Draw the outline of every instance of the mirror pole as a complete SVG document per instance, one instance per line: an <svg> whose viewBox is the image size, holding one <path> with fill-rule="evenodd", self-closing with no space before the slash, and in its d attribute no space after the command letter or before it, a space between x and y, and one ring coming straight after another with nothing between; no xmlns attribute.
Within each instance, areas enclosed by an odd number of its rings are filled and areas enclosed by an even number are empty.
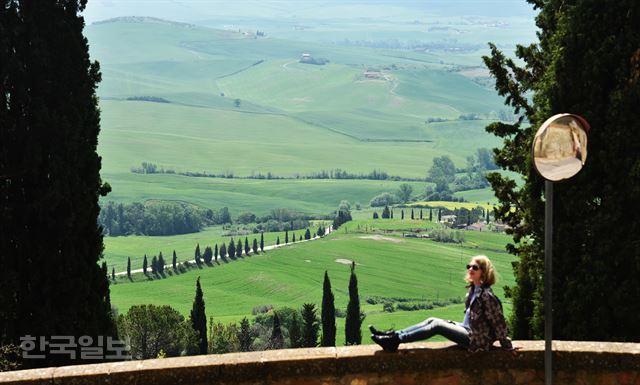
<svg viewBox="0 0 640 385"><path fill-rule="evenodd" d="M553 223L553 182L546 180L545 183L545 261L544 284L544 297L545 327L544 331L545 335L545 385L552 385L552 245Z"/></svg>

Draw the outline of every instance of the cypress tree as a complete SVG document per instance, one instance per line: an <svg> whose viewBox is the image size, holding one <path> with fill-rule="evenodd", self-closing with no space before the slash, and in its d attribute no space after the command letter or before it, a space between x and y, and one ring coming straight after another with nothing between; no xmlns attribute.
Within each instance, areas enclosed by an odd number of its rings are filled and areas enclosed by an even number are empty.
<svg viewBox="0 0 640 385"><path fill-rule="evenodd" d="M196 264L199 265L201 264L201 253L199 245L199 243L198 243L195 250L194 256Z"/></svg>
<svg viewBox="0 0 640 385"><path fill-rule="evenodd" d="M213 252L210 246L206 246L203 255L204 262L207 264L210 264L213 258Z"/></svg>
<svg viewBox="0 0 640 385"><path fill-rule="evenodd" d="M173 250L172 265L174 270L177 270L177 255L175 251L176 250Z"/></svg>
<svg viewBox="0 0 640 385"><path fill-rule="evenodd" d="M331 289L331 285L327 271L325 271L323 287L322 307L321 311L322 331L321 346L326 347L331 346L335 346L336 332L335 306L334 301L334 296Z"/></svg>
<svg viewBox="0 0 640 385"><path fill-rule="evenodd" d="M637 238L640 231L640 222L630 211L630 203L640 200L640 185L638 155L640 148L638 102L640 98L640 3L634 0L585 0L581 1L535 1L539 43L518 47L516 54L525 67L519 66L491 44L491 55L483 59L496 80L496 88L518 115L527 115L513 124L493 123L486 130L505 140L494 156L498 166L519 173L524 183L518 184L512 179L494 172L487 176L500 203L493 212L494 218L510 226L514 241L508 250L519 258L513 269L517 285L506 292L512 297L513 307L511 326L515 339L541 338L544 332L544 270L544 182L532 166L532 140L539 126L549 117L560 112L578 113L590 123L588 150L589 156L582 170L570 180L554 184L553 249L553 339L582 340L640 341L638 323L640 288Z"/></svg>
<svg viewBox="0 0 640 385"><path fill-rule="evenodd" d="M264 251L264 241L263 232L261 232L260 243L260 248L263 253Z"/></svg>
<svg viewBox="0 0 640 385"><path fill-rule="evenodd" d="M217 243L216 243L214 247L214 259L217 263L219 252L219 251Z"/></svg>
<svg viewBox="0 0 640 385"><path fill-rule="evenodd" d="M302 347L316 347L318 343L318 335L320 326L316 312L315 304L305 303L303 306L301 313L303 322L302 323Z"/></svg>
<svg viewBox="0 0 640 385"><path fill-rule="evenodd" d="M128 257L127 268L127 276L130 280L131 278L131 261L130 257Z"/></svg>
<svg viewBox="0 0 640 385"><path fill-rule="evenodd" d="M251 250L250 246L249 245L248 239L249 238L245 237L244 247L245 255L248 255Z"/></svg>
<svg viewBox="0 0 640 385"><path fill-rule="evenodd" d="M195 330L198 340L198 344L199 354L207 354L207 332L206 323L207 321L205 309L205 302L203 297L203 293L200 282L200 277L198 277L196 283L196 291L190 316L191 326Z"/></svg>
<svg viewBox="0 0 640 385"><path fill-rule="evenodd" d="M402 208L401 213L401 220L404 220L404 211Z"/></svg>
<svg viewBox="0 0 640 385"><path fill-rule="evenodd" d="M284 342L281 329L280 321L277 313L274 312L273 321L273 327L271 336L269 341L269 345L270 349L282 349L284 346Z"/></svg>
<svg viewBox="0 0 640 385"><path fill-rule="evenodd" d="M251 351L251 346L254 340L252 330L251 332L250 325L248 320L245 316L240 323L240 328L237 335L240 347L240 352L246 352Z"/></svg>
<svg viewBox="0 0 640 385"><path fill-rule="evenodd" d="M424 210L420 209L420 217L419 217L421 221L423 218L423 211Z"/></svg>
<svg viewBox="0 0 640 385"><path fill-rule="evenodd" d="M430 207L429 212L429 221L432 222L433 220L432 211Z"/></svg>
<svg viewBox="0 0 640 385"><path fill-rule="evenodd" d="M438 209L438 223L441 223L442 219L442 209Z"/></svg>
<svg viewBox="0 0 640 385"><path fill-rule="evenodd" d="M298 348L302 347L302 333L300 321L298 315L297 311L293 313L289 328L290 348Z"/></svg>
<svg viewBox="0 0 640 385"><path fill-rule="evenodd" d="M234 258L236 253L235 247L235 243L233 240L233 238L231 238L227 250L229 257L230 258Z"/></svg>
<svg viewBox="0 0 640 385"><path fill-rule="evenodd" d="M296 241L296 237L295 233L293 233L292 242L293 243L297 242Z"/></svg>
<svg viewBox="0 0 640 385"><path fill-rule="evenodd" d="M258 246L257 239L254 238L253 241L252 250L253 248L253 254L257 254L258 252Z"/></svg>
<svg viewBox="0 0 640 385"><path fill-rule="evenodd" d="M164 274L164 270L165 262L163 257L162 252L159 252L158 263L158 267L157 267L159 274Z"/></svg>
<svg viewBox="0 0 640 385"><path fill-rule="evenodd" d="M382 218L385 219L389 219L390 217L390 210L388 206L386 204L382 212Z"/></svg>
<svg viewBox="0 0 640 385"><path fill-rule="evenodd" d="M378 213L376 212L374 212L373 215L373 219L379 219Z"/></svg>
<svg viewBox="0 0 640 385"><path fill-rule="evenodd" d="M490 221L489 215L489 211L487 208L486 213L486 218L485 220L488 225Z"/></svg>
<svg viewBox="0 0 640 385"><path fill-rule="evenodd" d="M357 345L361 344L362 337L361 334L361 324L364 319L364 315L360 312L360 304L358 290L357 278L355 272L355 260L351 267L351 273L349 285L349 299L345 323L345 331L346 345Z"/></svg>
<svg viewBox="0 0 640 385"><path fill-rule="evenodd" d="M311 239L311 234L309 229L307 227L305 234L305 240L307 240Z"/></svg>
<svg viewBox="0 0 640 385"><path fill-rule="evenodd" d="M415 219L414 215L414 211L412 208L411 213L411 219L414 220Z"/></svg>
<svg viewBox="0 0 640 385"><path fill-rule="evenodd" d="M111 187L100 179L101 160L96 151L100 126L100 113L95 91L101 76L99 64L90 60L87 40L83 36L84 21L82 15L86 1L37 1L3 1L0 7L0 263L2 270L0 286L0 344L11 343L19 345L21 336L114 336L114 326L109 301L109 278L102 272L99 264L104 246L102 231L97 221L100 209L98 202L99 196L106 196ZM42 360L24 360L25 368L43 365L61 365L72 361L68 355L48 355Z"/></svg>
<svg viewBox="0 0 640 385"><path fill-rule="evenodd" d="M286 230L285 233L285 244L288 244L289 240L288 235L288 230Z"/></svg>
<svg viewBox="0 0 640 385"><path fill-rule="evenodd" d="M116 278L115 271L115 267L112 267L112 279L115 283Z"/></svg>
<svg viewBox="0 0 640 385"><path fill-rule="evenodd" d="M242 243L241 239L239 239L236 246L236 255L238 258L242 256L242 250L243 252Z"/></svg>
<svg viewBox="0 0 640 385"><path fill-rule="evenodd" d="M278 235L276 242L276 246L278 246L280 244L280 240Z"/></svg>
<svg viewBox="0 0 640 385"><path fill-rule="evenodd" d="M394 217L394 213L392 208L390 211L390 218L393 219Z"/></svg>
<svg viewBox="0 0 640 385"><path fill-rule="evenodd" d="M153 256L151 263L151 271L154 275L158 273L158 265L157 256Z"/></svg>
<svg viewBox="0 0 640 385"><path fill-rule="evenodd" d="M143 272L146 276L147 273L148 263L146 254L144 255L143 264Z"/></svg>
<svg viewBox="0 0 640 385"><path fill-rule="evenodd" d="M220 247L220 255L219 253L220 258L225 259L227 255L226 245L223 243Z"/></svg>

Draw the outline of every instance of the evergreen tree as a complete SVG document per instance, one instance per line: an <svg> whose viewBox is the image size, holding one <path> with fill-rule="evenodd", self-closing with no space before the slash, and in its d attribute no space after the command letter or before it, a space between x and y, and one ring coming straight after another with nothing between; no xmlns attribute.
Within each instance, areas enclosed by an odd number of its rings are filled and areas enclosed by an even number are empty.
<svg viewBox="0 0 640 385"><path fill-rule="evenodd" d="M346 345L357 345L361 344L362 337L361 334L361 325L365 315L361 313L360 308L357 279L355 272L355 262L352 262L349 286L349 299L345 323L345 331Z"/></svg>
<svg viewBox="0 0 640 385"><path fill-rule="evenodd" d="M115 267L112 267L112 281L114 281L115 283L116 278L115 271Z"/></svg>
<svg viewBox="0 0 640 385"><path fill-rule="evenodd" d="M288 232L289 231L285 231L285 244L288 244L289 243Z"/></svg>
<svg viewBox="0 0 640 385"><path fill-rule="evenodd" d="M253 254L257 254L258 252L258 245L257 240L255 237L253 240L252 250L253 248Z"/></svg>
<svg viewBox="0 0 640 385"><path fill-rule="evenodd" d="M143 264L143 272L146 276L147 273L148 263L146 254L144 255Z"/></svg>
<svg viewBox="0 0 640 385"><path fill-rule="evenodd" d="M231 239L227 250L229 257L233 259L235 256L236 252L235 247L235 243L232 237Z"/></svg>
<svg viewBox="0 0 640 385"><path fill-rule="evenodd" d="M269 349L282 349L284 346L284 340L282 334L280 322L278 314L274 312L272 333L269 342Z"/></svg>
<svg viewBox="0 0 640 385"><path fill-rule="evenodd" d="M158 265L157 256L153 256L151 263L151 269L152 274L156 275L158 272Z"/></svg>
<svg viewBox="0 0 640 385"><path fill-rule="evenodd" d="M302 347L302 330L300 322L297 311L293 313L292 317L288 331L289 331L290 345L291 348L298 348Z"/></svg>
<svg viewBox="0 0 640 385"><path fill-rule="evenodd" d="M261 252L264 252L264 241L263 232L261 232L260 245Z"/></svg>
<svg viewBox="0 0 640 385"><path fill-rule="evenodd" d="M311 234L309 229L307 227L305 234L304 238L306 239L304 240L308 240L311 239Z"/></svg>
<svg viewBox="0 0 640 385"><path fill-rule="evenodd" d="M318 337L320 326L317 314L316 313L317 311L314 304L308 303L304 303L301 313L302 315L302 347L316 347L318 343Z"/></svg>
<svg viewBox="0 0 640 385"><path fill-rule="evenodd" d="M253 342L254 338L250 326L248 319L244 317L241 322L237 337L239 342L241 352L246 352L251 351L251 346Z"/></svg>
<svg viewBox="0 0 640 385"><path fill-rule="evenodd" d="M295 233L293 233L292 242L293 243L297 242L296 241L296 237Z"/></svg>
<svg viewBox="0 0 640 385"><path fill-rule="evenodd" d="M401 213L401 220L404 220L404 211L402 208Z"/></svg>
<svg viewBox="0 0 640 385"><path fill-rule="evenodd" d="M415 219L414 215L414 211L412 208L411 213L411 219L414 220Z"/></svg>
<svg viewBox="0 0 640 385"><path fill-rule="evenodd" d="M429 210L429 221L432 222L433 222L433 217L431 207Z"/></svg>
<svg viewBox="0 0 640 385"><path fill-rule="evenodd" d="M386 204L382 212L382 218L385 219L389 219L390 217L390 210L388 206Z"/></svg>
<svg viewBox="0 0 640 385"><path fill-rule="evenodd" d="M201 253L199 245L199 242L196 247L194 255L195 261L197 265L200 265L202 261L201 260Z"/></svg>
<svg viewBox="0 0 640 385"><path fill-rule="evenodd" d="M331 346L335 346L336 332L335 306L334 301L334 296L331 289L331 285L327 271L325 271L323 287L322 307L321 311L322 327L322 331L321 346L326 347Z"/></svg>
<svg viewBox="0 0 640 385"><path fill-rule="evenodd" d="M242 243L241 239L239 239L236 246L236 255L239 259L242 255L243 247L242 248Z"/></svg>
<svg viewBox="0 0 640 385"><path fill-rule="evenodd" d="M225 259L227 255L226 245L223 243L220 247L220 258Z"/></svg>
<svg viewBox="0 0 640 385"><path fill-rule="evenodd" d="M378 213L376 212L374 212L373 215L373 219L379 219Z"/></svg>
<svg viewBox="0 0 640 385"><path fill-rule="evenodd" d="M206 324L207 320L205 310L205 304L200 282L200 277L198 277L196 283L196 291L190 317L191 325L197 335L198 340L199 354L207 354L207 326Z"/></svg>
<svg viewBox="0 0 640 385"><path fill-rule="evenodd" d="M390 211L390 218L393 219L394 217L394 213L392 208Z"/></svg>
<svg viewBox="0 0 640 385"><path fill-rule="evenodd" d="M127 268L127 276L130 280L131 278L131 259L132 258L128 257Z"/></svg>
<svg viewBox="0 0 640 385"><path fill-rule="evenodd" d="M244 248L245 255L248 255L251 250L250 245L249 247L248 237L245 237Z"/></svg>
<svg viewBox="0 0 640 385"><path fill-rule="evenodd" d="M100 208L97 200L111 191L109 185L102 182L100 176L101 160L96 151L100 126L100 114L96 89L101 77L99 64L90 60L87 40L83 35L84 21L82 15L86 1L3 1L0 10L0 264L2 268L0 286L0 345L10 344L20 345L20 337L27 336L114 336L114 326L109 301L109 278L102 272L99 264L104 246L102 231L97 221ZM73 361L69 356L48 354L43 360L24 360L24 367L63 365Z"/></svg>
<svg viewBox="0 0 640 385"><path fill-rule="evenodd" d="M213 252L210 246L206 246L203 255L204 262L207 264L210 264L213 258Z"/></svg>
<svg viewBox="0 0 640 385"><path fill-rule="evenodd" d="M173 250L172 265L174 270L177 270L177 255L175 251L176 250Z"/></svg>
<svg viewBox="0 0 640 385"><path fill-rule="evenodd" d="M276 242L276 246L278 246L280 244L280 240L278 235Z"/></svg>
<svg viewBox="0 0 640 385"><path fill-rule="evenodd" d="M420 220L423 220L423 211L424 210L420 209L420 217L419 215Z"/></svg>
<svg viewBox="0 0 640 385"><path fill-rule="evenodd" d="M323 237L325 234L325 230L323 226L321 225L320 225L317 230L316 235L319 237Z"/></svg>
<svg viewBox="0 0 640 385"><path fill-rule="evenodd" d="M485 221L488 225L490 221L489 215L489 211L487 208L486 213L486 217Z"/></svg>
<svg viewBox="0 0 640 385"><path fill-rule="evenodd" d="M486 130L504 139L503 146L495 151L495 161L501 167L519 173L524 183L518 184L512 179L493 172L487 177L500 203L493 213L495 218L510 226L514 241L507 249L519 259L514 265L516 285L505 292L513 301L511 324L514 339L542 339L544 319L543 289L544 259L544 181L534 170L531 152L533 138L539 126L549 117L560 112L573 112L585 117L593 128L589 133L589 156L582 170L569 181L554 184L553 251L553 339L588 340L640 341L636 315L640 313L640 299L640 265L638 261L638 244L629 240L638 238L640 223L629 211L629 203L640 200L640 179L637 172L640 147L638 104L640 97L640 3L633 0L584 0L580 1L531 1L540 12L536 19L539 43L518 47L516 53L524 68L491 45L491 55L483 59L496 80L496 88L518 115L525 115L531 126L521 117L515 124L493 123Z"/></svg>
<svg viewBox="0 0 640 385"><path fill-rule="evenodd" d="M442 221L442 209L438 209L438 223L441 223Z"/></svg>
<svg viewBox="0 0 640 385"><path fill-rule="evenodd" d="M164 274L164 272L165 262L163 257L162 252L159 252L158 260L158 264L157 269L160 275Z"/></svg>
<svg viewBox="0 0 640 385"><path fill-rule="evenodd" d="M214 247L214 260L217 262L219 254L219 251L217 243L216 243Z"/></svg>

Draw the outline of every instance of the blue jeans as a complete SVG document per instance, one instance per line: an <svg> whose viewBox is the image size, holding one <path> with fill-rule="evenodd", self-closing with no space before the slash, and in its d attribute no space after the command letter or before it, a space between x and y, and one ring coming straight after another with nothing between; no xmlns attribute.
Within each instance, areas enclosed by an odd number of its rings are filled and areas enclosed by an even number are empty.
<svg viewBox="0 0 640 385"><path fill-rule="evenodd" d="M435 335L441 335L450 340L464 347L469 347L469 331L460 323L452 321L447 321L437 318L428 318L428 319L420 323L401 330L397 331L399 338L402 343L422 340L430 338Z"/></svg>

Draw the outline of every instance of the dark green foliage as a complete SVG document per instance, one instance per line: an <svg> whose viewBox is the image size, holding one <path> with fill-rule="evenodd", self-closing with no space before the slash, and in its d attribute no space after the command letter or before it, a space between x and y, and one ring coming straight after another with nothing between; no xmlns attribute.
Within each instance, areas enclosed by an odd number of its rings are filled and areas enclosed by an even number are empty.
<svg viewBox="0 0 640 385"><path fill-rule="evenodd" d="M130 278L131 278L131 259L132 258L128 257L127 266L127 277Z"/></svg>
<svg viewBox="0 0 640 385"><path fill-rule="evenodd" d="M316 235L319 237L323 237L325 234L325 228L321 225L320 225L317 230Z"/></svg>
<svg viewBox="0 0 640 385"><path fill-rule="evenodd" d="M335 346L336 332L335 307L334 300L334 296L331 289L331 285L327 271L325 271L323 286L323 292L321 313L322 327L322 331L321 346L325 347L330 346Z"/></svg>
<svg viewBox="0 0 640 385"><path fill-rule="evenodd" d="M415 218L414 214L414 210L412 208L411 213L411 219L414 220Z"/></svg>
<svg viewBox="0 0 640 385"><path fill-rule="evenodd" d="M284 346L284 341L281 329L280 322L279 318L277 313L274 313L273 320L273 327L271 336L269 342L269 349L282 349Z"/></svg>
<svg viewBox="0 0 640 385"><path fill-rule="evenodd" d="M238 258L242 256L243 247L242 246L242 241L239 239L236 246L236 257L238 257Z"/></svg>
<svg viewBox="0 0 640 385"><path fill-rule="evenodd" d="M302 335L302 329L299 317L298 312L294 312L288 329L289 333L290 345L291 348L299 348L303 346Z"/></svg>
<svg viewBox="0 0 640 385"><path fill-rule="evenodd" d="M244 245L244 249L245 255L248 255L251 250L250 246L249 245L248 239L249 238L245 237Z"/></svg>
<svg viewBox="0 0 640 385"><path fill-rule="evenodd" d="M315 308L315 304L305 303L301 311L302 317L302 347L316 347L318 344L318 337L320 326L319 320L317 314L317 309Z"/></svg>
<svg viewBox="0 0 640 385"><path fill-rule="evenodd" d="M401 213L401 220L404 220L404 211L402 208Z"/></svg>
<svg viewBox="0 0 640 385"><path fill-rule="evenodd" d="M172 265L173 269L176 270L177 268L177 255L175 251L176 250L173 250Z"/></svg>
<svg viewBox="0 0 640 385"><path fill-rule="evenodd" d="M433 220L433 216L432 211L433 210L429 209L429 221L432 222Z"/></svg>
<svg viewBox="0 0 640 385"><path fill-rule="evenodd" d="M276 245L279 245L280 243L279 235L276 240Z"/></svg>
<svg viewBox="0 0 640 385"><path fill-rule="evenodd" d="M254 338L253 333L252 333L248 319L245 316L240 323L240 328L238 332L238 338L241 352L246 352L251 351L251 346L253 342Z"/></svg>
<svg viewBox="0 0 640 385"><path fill-rule="evenodd" d="M496 80L496 88L518 115L526 114L530 127L521 119L512 124L497 122L486 127L488 131L504 139L502 148L494 150L496 164L522 175L524 184L518 187L514 180L494 172L487 177L500 203L493 215L510 226L514 241L506 249L520 258L514 265L516 285L505 292L513 301L513 311L510 324L514 337L520 339L541 338L543 334L544 212L544 181L534 170L531 157L532 140L537 129L548 117L561 112L581 114L591 125L585 168L570 180L554 184L553 274L554 339L640 341L637 315L640 311L640 264L638 260L640 222L628 211L640 197L640 144L638 110L640 95L640 31L640 3L633 0L585 0L581 1L536 1L539 44L517 47L516 54L525 64L523 69L490 44L491 54L483 59Z"/></svg>
<svg viewBox="0 0 640 385"><path fill-rule="evenodd" d="M227 252L225 244L223 243L220 247L220 255L219 253L220 258L225 259L227 255Z"/></svg>
<svg viewBox="0 0 640 385"><path fill-rule="evenodd" d="M36 1L3 1L0 7L0 267L0 345L10 344L19 345L21 336L79 336L115 335L115 326L107 300L109 293L109 278L103 273L99 264L103 249L102 231L97 222L99 211L98 198L107 194L111 187L100 179L101 160L96 151L100 126L100 116L95 91L101 76L99 64L90 60L87 40L83 36L84 21L80 14L84 9L86 1ZM67 354L49 355L43 360L25 360L25 366L62 365L72 361Z"/></svg>
<svg viewBox="0 0 640 385"><path fill-rule="evenodd" d="M197 341L195 332L188 321L176 310L167 305L160 306L152 305L133 305L126 314L119 315L118 322L118 333L121 338L129 337L131 349L130 353L134 359L150 359L157 358L161 350L169 357L179 356L182 352L189 353L193 352Z"/></svg>
<svg viewBox="0 0 640 385"><path fill-rule="evenodd" d="M341 225L347 222L353 220L350 211L350 207L351 207L349 202L345 200L342 200L336 212L336 217L334 218L332 226L334 230L338 229Z"/></svg>
<svg viewBox="0 0 640 385"><path fill-rule="evenodd" d="M285 244L288 244L289 242L288 231L285 231Z"/></svg>
<svg viewBox="0 0 640 385"><path fill-rule="evenodd" d="M401 203L404 203L409 202L413 188L409 184L405 183L404 183L399 186L399 190L396 194L398 197Z"/></svg>
<svg viewBox="0 0 640 385"><path fill-rule="evenodd" d="M200 248L198 243L195 250L194 254L194 258L197 265L199 265L202 263L201 258L202 258Z"/></svg>
<svg viewBox="0 0 640 385"><path fill-rule="evenodd" d="M420 216L419 217L421 221L423 218L423 211L424 210L420 209Z"/></svg>
<svg viewBox="0 0 640 385"><path fill-rule="evenodd" d="M306 241L307 240L311 239L311 234L309 229L306 229L304 237Z"/></svg>
<svg viewBox="0 0 640 385"><path fill-rule="evenodd" d="M351 273L349 285L349 300L347 308L347 313L345 323L345 345L357 345L361 344L362 337L361 334L361 325L365 318L364 313L361 313L357 279L355 272L355 262L352 262L351 269Z"/></svg>
<svg viewBox="0 0 640 385"><path fill-rule="evenodd" d="M152 274L156 275L158 272L158 263L157 256L153 256L151 263L151 270Z"/></svg>
<svg viewBox="0 0 640 385"><path fill-rule="evenodd" d="M206 246L203 255L204 262L209 265L212 261L213 257L213 251L210 246Z"/></svg>
<svg viewBox="0 0 640 385"><path fill-rule="evenodd" d="M373 215L373 219L379 219L378 213L376 212L374 212Z"/></svg>
<svg viewBox="0 0 640 385"><path fill-rule="evenodd" d="M292 238L292 243L295 243L296 241L296 236L294 232Z"/></svg>
<svg viewBox="0 0 640 385"><path fill-rule="evenodd" d="M442 209L438 209L438 222L439 224L442 220Z"/></svg>
<svg viewBox="0 0 640 385"><path fill-rule="evenodd" d="M144 255L143 264L143 272L146 276L147 273L148 263L146 254Z"/></svg>
<svg viewBox="0 0 640 385"><path fill-rule="evenodd" d="M158 268L158 273L162 275L164 272L165 262L163 257L162 252L159 252L158 261L158 265L157 270Z"/></svg>
<svg viewBox="0 0 640 385"><path fill-rule="evenodd" d="M235 257L236 253L236 247L233 238L231 238L227 250L229 257L233 259Z"/></svg>
<svg viewBox="0 0 640 385"><path fill-rule="evenodd" d="M196 283L196 291L190 316L191 326L196 331L198 338L198 354L207 354L207 326L206 324L207 320L205 310L205 304L200 283L200 277L198 277Z"/></svg>
<svg viewBox="0 0 640 385"><path fill-rule="evenodd" d="M258 252L258 247L257 238L256 240L254 237L252 246L253 254L257 254Z"/></svg>
<svg viewBox="0 0 640 385"><path fill-rule="evenodd" d="M115 283L116 278L115 271L115 267L112 267L112 281L114 281Z"/></svg>
<svg viewBox="0 0 640 385"><path fill-rule="evenodd" d="M392 208L390 211L390 218L393 219L394 217L394 213Z"/></svg>
<svg viewBox="0 0 640 385"><path fill-rule="evenodd" d="M486 215L485 222L488 224L490 220L489 215L489 210L486 210Z"/></svg>
<svg viewBox="0 0 640 385"><path fill-rule="evenodd" d="M390 210L388 206L385 206L382 212L382 219L389 219L390 217Z"/></svg>
<svg viewBox="0 0 640 385"><path fill-rule="evenodd" d="M261 233L260 242L260 246L261 252L264 252L264 237L262 231Z"/></svg>
<svg viewBox="0 0 640 385"><path fill-rule="evenodd" d="M215 244L214 249L214 260L216 261L218 260L219 252L218 246L219 245Z"/></svg>

